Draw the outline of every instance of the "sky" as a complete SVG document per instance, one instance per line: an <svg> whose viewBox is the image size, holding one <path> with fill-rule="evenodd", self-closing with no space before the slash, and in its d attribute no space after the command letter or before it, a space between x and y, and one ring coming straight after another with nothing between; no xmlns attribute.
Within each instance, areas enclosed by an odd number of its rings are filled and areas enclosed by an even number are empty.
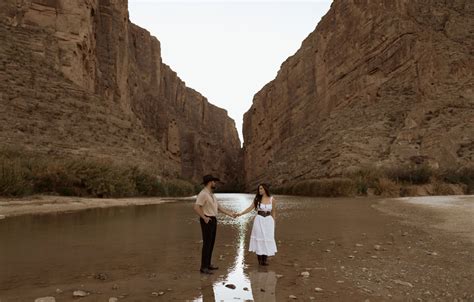
<svg viewBox="0 0 474 302"><path fill-rule="evenodd" d="M303 40L314 30L317 24L330 8L332 0L281 1L217 0L210 1L194 0L129 0L130 21L147 30L160 41L163 62L171 67L187 85L201 93L211 103L226 110L235 123L242 143L242 131L243 115L252 105L253 96L266 84L274 79L282 63L299 49Z"/></svg>

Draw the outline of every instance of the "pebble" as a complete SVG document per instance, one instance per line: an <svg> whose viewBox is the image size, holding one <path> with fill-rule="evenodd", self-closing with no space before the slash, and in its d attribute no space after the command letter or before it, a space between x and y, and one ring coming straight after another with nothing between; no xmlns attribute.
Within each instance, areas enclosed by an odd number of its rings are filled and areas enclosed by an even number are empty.
<svg viewBox="0 0 474 302"><path fill-rule="evenodd" d="M356 257L352 255L349 255L348 258L353 259Z"/></svg>
<svg viewBox="0 0 474 302"><path fill-rule="evenodd" d="M35 299L35 302L56 302L55 298L53 297L43 297Z"/></svg>
<svg viewBox="0 0 474 302"><path fill-rule="evenodd" d="M326 271L328 269L324 267L315 267L314 270L322 270Z"/></svg>
<svg viewBox="0 0 474 302"><path fill-rule="evenodd" d="M381 246L379 245L374 245L374 250L378 251L381 250Z"/></svg>
<svg viewBox="0 0 474 302"><path fill-rule="evenodd" d="M62 290L58 288L57 290L56 288L56 293L61 294L63 291Z"/></svg>
<svg viewBox="0 0 474 302"><path fill-rule="evenodd" d="M314 290L317 292L323 292L323 289L318 287L317 286Z"/></svg>
<svg viewBox="0 0 474 302"><path fill-rule="evenodd" d="M108 278L107 274L103 273L98 273L94 275L94 278L100 280L104 281L108 279Z"/></svg>
<svg viewBox="0 0 474 302"><path fill-rule="evenodd" d="M116 284L115 283L112 287L113 290L118 290L119 288L120 287Z"/></svg>
<svg viewBox="0 0 474 302"><path fill-rule="evenodd" d="M300 275L304 277L309 277L310 275L310 273L308 272L301 272L301 274Z"/></svg>
<svg viewBox="0 0 474 302"><path fill-rule="evenodd" d="M410 283L405 281L397 280L393 280L394 283L401 285L407 286L413 288L413 285Z"/></svg>
<svg viewBox="0 0 474 302"><path fill-rule="evenodd" d="M86 292L81 290L77 290L73 292L73 297L85 297L89 295L90 294Z"/></svg>
<svg viewBox="0 0 474 302"><path fill-rule="evenodd" d="M155 273L153 273L148 276L149 279L153 279L157 278L157 274Z"/></svg>
<svg viewBox="0 0 474 302"><path fill-rule="evenodd" d="M249 291L248 287L244 287L243 290L245 291Z"/></svg>
<svg viewBox="0 0 474 302"><path fill-rule="evenodd" d="M118 302L118 298L114 297L110 297L108 301L109 302Z"/></svg>
<svg viewBox="0 0 474 302"><path fill-rule="evenodd" d="M4 219L7 217L4 215L0 215L0 220Z"/></svg>
<svg viewBox="0 0 474 302"><path fill-rule="evenodd" d="M224 286L231 289L235 289L237 287L233 284L227 284Z"/></svg>
<svg viewBox="0 0 474 302"><path fill-rule="evenodd" d="M279 274L276 275L276 276L278 279L283 277L283 275Z"/></svg>
<svg viewBox="0 0 474 302"><path fill-rule="evenodd" d="M354 245L357 247L363 247L363 244L358 243Z"/></svg>
<svg viewBox="0 0 474 302"><path fill-rule="evenodd" d="M294 295L290 295L289 298L292 299L296 299L298 298Z"/></svg>

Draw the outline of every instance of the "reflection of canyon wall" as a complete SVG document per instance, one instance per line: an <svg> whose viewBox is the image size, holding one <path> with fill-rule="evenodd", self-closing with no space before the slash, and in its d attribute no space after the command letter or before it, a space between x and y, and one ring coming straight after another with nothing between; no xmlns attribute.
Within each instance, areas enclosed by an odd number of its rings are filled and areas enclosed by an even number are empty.
<svg viewBox="0 0 474 302"><path fill-rule="evenodd" d="M1 124L0 136L7 145L22 146L39 151L61 155L79 155L110 158L157 168L165 175L198 180L206 173L217 173L229 186L237 181L240 168L240 144L234 122L228 116L226 111L212 105L199 93L187 87L169 67L161 61L160 42L145 30L129 22L127 1L105 0L27 0L23 1L3 0L0 4L0 50Z"/></svg>
<svg viewBox="0 0 474 302"><path fill-rule="evenodd" d="M337 176L364 166L392 166L411 163L426 163L434 167L457 167L474 163L474 35L474 2L467 0L450 1L410 0L373 1L335 0L330 10L317 27L303 42L300 49L283 63L277 77L255 95L252 106L244 118L244 159L246 184L252 188L257 181L269 181L275 185L309 179Z"/></svg>

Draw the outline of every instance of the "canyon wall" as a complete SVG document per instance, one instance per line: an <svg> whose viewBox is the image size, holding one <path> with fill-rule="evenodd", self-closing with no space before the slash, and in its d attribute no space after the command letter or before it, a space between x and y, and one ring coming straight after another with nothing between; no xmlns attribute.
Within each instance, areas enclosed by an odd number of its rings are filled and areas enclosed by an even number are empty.
<svg viewBox="0 0 474 302"><path fill-rule="evenodd" d="M456 168L474 164L474 33L474 2L466 0L447 1L429 0L398 0L382 1L360 0L335 0L314 31L303 42L300 49L283 63L275 79L263 87L254 97L252 106L243 118L245 183L249 190L262 181L278 186L295 183L304 180L337 177L368 167L392 167L411 164L426 164L435 169Z"/></svg>
<svg viewBox="0 0 474 302"><path fill-rule="evenodd" d="M111 0L5 0L0 3L0 109L1 123L0 136L3 146L24 148L58 157L79 156L99 158L135 164L157 170L163 177L177 177L199 182L203 174L212 173L219 175L227 188L235 187L240 181L242 155L238 136L234 121L229 118L226 111L213 105L204 96L187 86L171 68L162 62L159 41L147 31L131 23L129 19L127 1Z"/></svg>

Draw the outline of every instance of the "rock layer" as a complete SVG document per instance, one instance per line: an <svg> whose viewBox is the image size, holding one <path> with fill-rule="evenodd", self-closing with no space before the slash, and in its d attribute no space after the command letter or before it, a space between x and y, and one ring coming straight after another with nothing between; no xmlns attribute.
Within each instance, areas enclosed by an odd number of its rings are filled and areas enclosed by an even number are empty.
<svg viewBox="0 0 474 302"><path fill-rule="evenodd" d="M145 30L131 23L128 18L128 1L98 0L27 0L21 1L8 0L0 2L0 77L1 123L0 136L4 145L25 147L29 149L60 156L81 156L107 158L154 168L165 177L180 177L198 182L204 173L217 173L229 187L237 185L241 168L241 156L240 143L234 121L229 118L226 111L209 103L206 98L186 85L171 68L162 62L159 41Z"/></svg>
<svg viewBox="0 0 474 302"><path fill-rule="evenodd" d="M473 164L474 160L474 39L472 31L474 27L474 6L472 1L402 0L384 1L356 0L335 0L314 31L304 40L300 49L283 63L275 79L260 90L254 97L252 106L243 118L245 183L251 189L260 181L267 181L277 186L304 180L340 176L367 166L388 167L411 163L426 163L434 168L459 167Z"/></svg>

